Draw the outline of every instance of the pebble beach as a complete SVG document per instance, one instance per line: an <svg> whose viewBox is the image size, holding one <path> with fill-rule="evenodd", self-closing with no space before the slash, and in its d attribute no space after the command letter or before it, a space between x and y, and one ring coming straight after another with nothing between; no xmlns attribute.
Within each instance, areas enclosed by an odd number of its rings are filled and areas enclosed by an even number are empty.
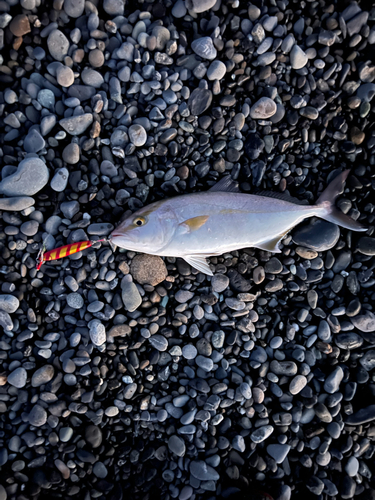
<svg viewBox="0 0 375 500"><path fill-rule="evenodd" d="M0 0L0 500L375 500L375 99L375 8L371 2L331 0ZM199 272L182 259L141 254L113 247L105 239L124 218L149 203L178 195L207 191L227 175L237 182L241 193L287 196L302 204L313 204L338 173L352 169L336 207L369 229L358 234L317 218L306 220L283 238L280 254L250 248L209 258L212 277ZM36 268L37 256L43 245L48 250L89 239L93 247Z"/></svg>

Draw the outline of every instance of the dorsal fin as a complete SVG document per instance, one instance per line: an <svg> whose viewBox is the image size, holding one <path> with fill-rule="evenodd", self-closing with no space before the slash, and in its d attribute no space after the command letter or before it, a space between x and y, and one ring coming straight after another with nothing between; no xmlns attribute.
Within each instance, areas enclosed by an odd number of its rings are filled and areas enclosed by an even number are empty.
<svg viewBox="0 0 375 500"><path fill-rule="evenodd" d="M233 192L237 193L240 191L239 188L238 183L232 179L230 175L226 175L211 188L208 190L211 192Z"/></svg>
<svg viewBox="0 0 375 500"><path fill-rule="evenodd" d="M279 193L270 191L262 190L261 191L257 191L253 193L254 195L268 197L285 201L291 203L299 205L309 205L309 203L305 200L300 200L289 195L284 193Z"/></svg>

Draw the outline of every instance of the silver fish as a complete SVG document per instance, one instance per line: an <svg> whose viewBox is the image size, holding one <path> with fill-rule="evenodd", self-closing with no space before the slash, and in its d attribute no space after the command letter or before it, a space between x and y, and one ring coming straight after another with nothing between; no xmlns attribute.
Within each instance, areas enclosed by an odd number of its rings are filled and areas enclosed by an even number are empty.
<svg viewBox="0 0 375 500"><path fill-rule="evenodd" d="M153 203L139 210L122 222L110 236L110 241L121 248L161 256L180 257L202 273L213 275L205 258L248 247L254 247L276 253L281 252L279 245L283 237L293 228L305 219L315 216L355 231L367 231L366 227L339 211L334 205L335 198L342 193L349 170L345 170L332 181L314 205L300 205L284 199L239 193L237 184L227 175L208 192L183 195Z"/></svg>

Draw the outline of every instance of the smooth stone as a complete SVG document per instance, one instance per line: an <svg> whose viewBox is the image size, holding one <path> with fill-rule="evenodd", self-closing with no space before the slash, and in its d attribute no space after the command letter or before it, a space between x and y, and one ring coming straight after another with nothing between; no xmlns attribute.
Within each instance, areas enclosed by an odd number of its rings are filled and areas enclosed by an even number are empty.
<svg viewBox="0 0 375 500"><path fill-rule="evenodd" d="M188 10L193 12L194 13L201 13L205 12L209 10L216 4L217 0L185 0L185 3Z"/></svg>
<svg viewBox="0 0 375 500"><path fill-rule="evenodd" d="M296 395L300 393L306 385L307 384L307 380L305 376L303 375L296 375L291 381L289 385L289 391L292 395Z"/></svg>
<svg viewBox="0 0 375 500"><path fill-rule="evenodd" d="M245 153L250 160L254 160L258 158L263 151L265 144L263 140L257 135L253 133L250 133L247 138L245 143L244 146Z"/></svg>
<svg viewBox="0 0 375 500"><path fill-rule="evenodd" d="M49 177L49 172L47 166L41 159L34 157L29 157L21 161L18 166L17 171L13 174L7 177L0 182L0 193L6 196L32 196L37 193L47 184Z"/></svg>
<svg viewBox="0 0 375 500"><path fill-rule="evenodd" d="M23 388L26 384L27 378L27 374L26 370L22 367L18 367L20 368L17 368L8 375L7 382L11 385L17 388Z"/></svg>
<svg viewBox="0 0 375 500"><path fill-rule="evenodd" d="M229 285L229 279L226 275L220 274L216 274L212 277L211 282L211 286L213 291L219 293L220 293L227 289Z"/></svg>
<svg viewBox="0 0 375 500"><path fill-rule="evenodd" d="M9 29L12 34L17 37L22 37L31 31L30 23L27 15L23 14L20 14L15 16L12 20L9 25ZM7 12L4 10L2 10L2 12Z"/></svg>
<svg viewBox="0 0 375 500"><path fill-rule="evenodd" d="M254 443L260 443L264 441L273 433L274 429L274 427L270 425L265 425L260 427L251 433L250 438Z"/></svg>
<svg viewBox="0 0 375 500"><path fill-rule="evenodd" d="M156 286L165 280L168 275L168 272L165 263L161 257L145 254L141 254L135 256L132 261L130 267L130 271L135 281L141 284L149 284L153 286Z"/></svg>
<svg viewBox="0 0 375 500"><path fill-rule="evenodd" d="M0 210L9 211L21 211L26 209L34 205L36 201L32 198L27 196L17 196L10 198L0 198Z"/></svg>
<svg viewBox="0 0 375 500"><path fill-rule="evenodd" d="M267 97L262 97L252 106L250 110L250 114L251 118L256 119L267 119L274 115L277 110L277 106L275 102L271 99Z"/></svg>
<svg viewBox="0 0 375 500"><path fill-rule="evenodd" d="M97 319L95 319L90 322L89 327L89 332L90 338L92 342L94 345L99 346L103 345L106 341L106 331L105 326Z"/></svg>
<svg viewBox="0 0 375 500"><path fill-rule="evenodd" d="M36 153L43 149L45 146L45 142L43 138L36 129L32 129L27 135L24 140L23 149L28 153Z"/></svg>
<svg viewBox="0 0 375 500"><path fill-rule="evenodd" d="M54 127L57 121L56 116L51 114L46 116L41 120L40 125L40 131L42 136L44 137L50 133Z"/></svg>
<svg viewBox="0 0 375 500"><path fill-rule="evenodd" d="M136 286L133 282L126 282L122 287L122 298L124 306L127 311L132 312L136 310L142 303L142 299L140 294Z"/></svg>
<svg viewBox="0 0 375 500"><path fill-rule="evenodd" d="M68 442L71 438L73 435L74 430L70 427L62 427L59 431L59 437L61 442Z"/></svg>
<svg viewBox="0 0 375 500"><path fill-rule="evenodd" d="M9 331L11 331L13 328L13 322L10 316L7 312L0 309L0 326L4 327L2 328Z"/></svg>
<svg viewBox="0 0 375 500"><path fill-rule="evenodd" d="M181 437L174 435L172 435L168 440L168 447L170 451L180 457L184 456L186 451L186 446L184 441Z"/></svg>
<svg viewBox="0 0 375 500"><path fill-rule="evenodd" d="M204 59L211 60L215 59L217 55L217 51L213 44L211 37L205 36L207 37L202 37L195 40L191 43L191 48L196 54Z"/></svg>
<svg viewBox="0 0 375 500"><path fill-rule="evenodd" d="M94 464L93 471L94 475L99 478L102 479L103 479L108 476L108 471L105 465L101 462L97 462Z"/></svg>
<svg viewBox="0 0 375 500"><path fill-rule="evenodd" d="M2 295L0 295L0 309L10 314L14 313L19 307L20 302L18 298L12 295L6 294Z"/></svg>
<svg viewBox="0 0 375 500"><path fill-rule="evenodd" d="M242 453L245 451L246 447L244 438L240 435L238 435L234 437L231 444L233 449Z"/></svg>
<svg viewBox="0 0 375 500"><path fill-rule="evenodd" d="M177 0L174 4L171 11L173 17L177 18L178 19L182 18L186 15L187 11L184 0Z"/></svg>
<svg viewBox="0 0 375 500"><path fill-rule="evenodd" d="M69 41L63 33L60 30L56 29L49 34L47 41L47 45L50 53L53 58L58 61L63 61L64 58L68 53L70 45Z"/></svg>
<svg viewBox="0 0 375 500"><path fill-rule="evenodd" d="M146 143L147 139L147 133L143 126L138 124L135 124L130 126L128 131L130 140L136 147L140 147L144 145Z"/></svg>
<svg viewBox="0 0 375 500"><path fill-rule="evenodd" d="M102 443L102 432L100 428L98 426L94 425L90 425L85 428L85 438L86 442L90 444L92 448L99 448Z"/></svg>
<svg viewBox="0 0 375 500"><path fill-rule="evenodd" d="M55 96L53 92L49 89L43 89L38 92L37 99L37 101L45 108L51 111L52 112L54 111L55 103Z"/></svg>
<svg viewBox="0 0 375 500"><path fill-rule="evenodd" d="M267 446L267 453L274 459L277 464L281 464L284 461L290 450L290 446L286 444L272 444Z"/></svg>
<svg viewBox="0 0 375 500"><path fill-rule="evenodd" d="M182 347L182 356L186 359L195 359L195 356L196 358L198 352L195 346L191 344L187 344Z"/></svg>
<svg viewBox="0 0 375 500"><path fill-rule="evenodd" d="M84 303L83 297L78 293L69 293L66 298L68 306L74 309L80 309L83 307Z"/></svg>
<svg viewBox="0 0 375 500"><path fill-rule="evenodd" d="M306 54L298 45L294 45L290 53L290 62L293 69L297 70L302 68L307 64L308 60L308 58Z"/></svg>
<svg viewBox="0 0 375 500"><path fill-rule="evenodd" d="M7 492L4 486L2 485L0 485L0 500L7 500L8 496L7 497ZM187 498L189 498L188 496Z"/></svg>
<svg viewBox="0 0 375 500"><path fill-rule="evenodd" d="M85 5L85 0L64 0L64 5L63 3L64 10L67 15L72 18L77 18L81 16L83 14Z"/></svg>
<svg viewBox="0 0 375 500"><path fill-rule="evenodd" d="M168 348L168 341L163 335L157 334L153 334L149 339L150 344L156 349L159 351L166 351Z"/></svg>
<svg viewBox="0 0 375 500"><path fill-rule="evenodd" d="M106 13L112 16L124 16L125 0L104 0L103 3L103 8Z"/></svg>
<svg viewBox="0 0 375 500"><path fill-rule="evenodd" d="M368 311L366 311L362 314L358 315L351 318L350 319L352 323L356 328L362 332L366 333L369 332L374 332L375 330L375 316L372 312Z"/></svg>
<svg viewBox="0 0 375 500"><path fill-rule="evenodd" d="M55 370L53 366L48 364L43 366L34 372L31 379L31 386L34 387L39 387L46 384L52 380L54 375Z"/></svg>
<svg viewBox="0 0 375 500"><path fill-rule="evenodd" d="M362 346L363 342L363 338L359 335L353 332L344 332L339 334L335 335L334 340L336 345L341 349L347 349L349 350L356 349Z"/></svg>
<svg viewBox="0 0 375 500"><path fill-rule="evenodd" d="M137 385L136 383L133 383L129 384L124 388L123 393L124 399L131 399L135 393L137 389Z"/></svg>
<svg viewBox="0 0 375 500"><path fill-rule="evenodd" d="M295 376L297 373L298 368L297 367L296 363L293 361L278 361L274 359L274 360L271 361L270 366L271 371L275 374L278 375Z"/></svg>
<svg viewBox="0 0 375 500"><path fill-rule="evenodd" d="M207 78L212 81L213 80L221 80L225 75L227 70L226 66L223 62L218 60L214 60L210 65L207 71Z"/></svg>
<svg viewBox="0 0 375 500"><path fill-rule="evenodd" d="M61 65L56 70L56 79L59 85L63 87L69 87L73 84L75 79L73 70L69 67Z"/></svg>
<svg viewBox="0 0 375 500"><path fill-rule="evenodd" d="M59 169L58 169L55 174L51 181L51 187L54 191L58 192L62 192L66 188L68 181L69 175L69 171L64 167Z"/></svg>
<svg viewBox="0 0 375 500"><path fill-rule="evenodd" d="M74 143L69 143L64 149L62 153L62 157L64 161L68 164L74 165L75 164L79 162L80 156L80 148L78 144Z"/></svg>
<svg viewBox="0 0 375 500"><path fill-rule="evenodd" d="M75 200L71 200L73 201L65 202L61 203L60 208L64 216L68 219L72 219L79 211L80 205L79 207L79 202Z"/></svg>
<svg viewBox="0 0 375 500"><path fill-rule="evenodd" d="M359 252L365 255L371 256L375 255L375 238L367 237L369 236L365 236L360 238L357 244L357 248Z"/></svg>
<svg viewBox="0 0 375 500"><path fill-rule="evenodd" d="M29 220L31 221L27 221L21 225L21 232L25 235L30 237L35 235L38 231L39 227L39 223L35 220Z"/></svg>
<svg viewBox="0 0 375 500"><path fill-rule="evenodd" d="M373 83L367 83L360 85L360 86L357 90L356 94L361 100L362 101L366 102L370 102L374 96L375 94L375 84Z"/></svg>
<svg viewBox="0 0 375 500"><path fill-rule="evenodd" d="M365 370L369 372L373 370L375 367L375 350L367 350L363 357L360 358L359 361L361 365Z"/></svg>
<svg viewBox="0 0 375 500"><path fill-rule="evenodd" d="M349 425L360 425L365 424L371 422L375 419L375 404L374 404L361 409L358 411L347 417L345 422Z"/></svg>
<svg viewBox="0 0 375 500"><path fill-rule="evenodd" d="M294 244L318 251L325 251L333 248L336 244L340 236L340 231L337 225L318 219L315 220L304 226L300 226L294 231L293 238Z"/></svg>
<svg viewBox="0 0 375 500"><path fill-rule="evenodd" d="M41 406L37 404L35 405L34 405L28 416L28 420L30 424L36 427L39 427L43 425L47 422L47 413L45 409Z"/></svg>
<svg viewBox="0 0 375 500"><path fill-rule="evenodd" d="M344 375L343 369L339 366L338 365L326 378L324 384L324 389L327 393L332 394L338 391L339 389L340 384L343 379Z"/></svg>
<svg viewBox="0 0 375 500"><path fill-rule="evenodd" d="M96 88L100 88L103 83L104 83L104 79L100 72L95 70L91 68L86 68L82 71L81 75L81 78L84 84Z"/></svg>
<svg viewBox="0 0 375 500"><path fill-rule="evenodd" d="M64 118L59 121L59 123L65 131L71 135L76 136L83 134L88 127L92 124L93 120L93 115L90 113L86 113L78 116L73 116L68 118Z"/></svg>
<svg viewBox="0 0 375 500"><path fill-rule="evenodd" d="M358 459L354 456L350 456L345 466L345 470L347 474L351 477L355 477L357 475L359 468L359 463Z"/></svg>
<svg viewBox="0 0 375 500"><path fill-rule="evenodd" d="M207 89L199 88L194 89L189 98L188 103L189 108L192 115L198 116L205 112L211 105L213 96L211 91Z"/></svg>
<svg viewBox="0 0 375 500"><path fill-rule="evenodd" d="M196 460L190 462L189 469L193 477L201 481L208 481L212 480L215 481L219 479L220 477L216 470L212 467L207 464L202 460Z"/></svg>

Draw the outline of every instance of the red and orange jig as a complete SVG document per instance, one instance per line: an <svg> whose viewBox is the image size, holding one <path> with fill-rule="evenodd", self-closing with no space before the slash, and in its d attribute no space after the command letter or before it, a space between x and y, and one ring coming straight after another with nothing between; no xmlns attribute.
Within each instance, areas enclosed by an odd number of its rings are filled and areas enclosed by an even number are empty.
<svg viewBox="0 0 375 500"><path fill-rule="evenodd" d="M66 245L46 252L44 244L39 252L37 258L37 262L36 269L39 270L44 262L58 259L63 258L76 253L84 250L91 247L95 243L107 241L105 238L100 240L92 241L89 240Z"/></svg>

